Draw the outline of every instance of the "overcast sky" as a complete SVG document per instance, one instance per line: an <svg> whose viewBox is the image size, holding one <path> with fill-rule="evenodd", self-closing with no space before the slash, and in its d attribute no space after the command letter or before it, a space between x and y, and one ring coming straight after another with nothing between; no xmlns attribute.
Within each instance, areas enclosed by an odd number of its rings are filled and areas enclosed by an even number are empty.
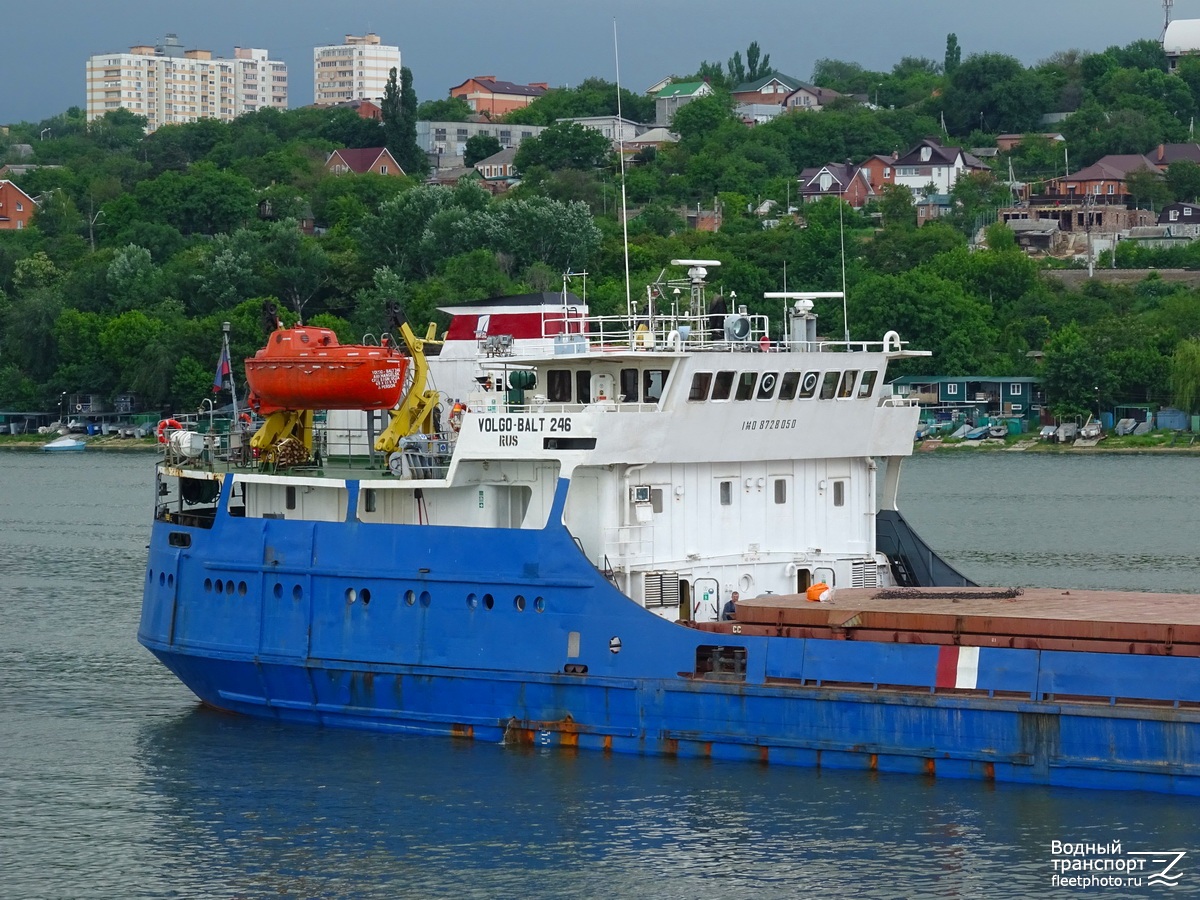
<svg viewBox="0 0 1200 900"><path fill-rule="evenodd" d="M776 70L806 80L816 59L827 57L857 62L869 69L888 71L905 54L942 60L947 32L956 32L965 57L976 52L1003 52L1031 64L1059 50L1078 48L1092 51L1142 38L1159 39L1163 20L1162 0L1012 0L998 3L978 0L842 0L816 3L799 0L536 0L427 2L423 0L96 0L4 0L0 26L6 52L0 55L0 122L36 121L84 103L85 60L92 54L127 50L131 44L157 43L166 32L176 33L185 46L230 57L234 45L265 48L288 64L290 104L298 107L312 101L312 47L341 41L347 33L377 32L385 43L399 46L420 100L441 98L469 76L487 74L508 81L572 85L591 75L614 81L613 24L616 20L622 86L639 92L666 75L694 73L701 60L724 61L756 39ZM1200 0L1176 0L1173 18L1200 18Z"/></svg>

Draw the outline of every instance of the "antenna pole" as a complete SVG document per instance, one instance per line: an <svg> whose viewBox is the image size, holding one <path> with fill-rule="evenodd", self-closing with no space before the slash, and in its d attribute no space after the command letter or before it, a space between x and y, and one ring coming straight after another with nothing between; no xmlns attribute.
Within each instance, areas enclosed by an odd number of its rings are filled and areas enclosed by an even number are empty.
<svg viewBox="0 0 1200 900"><path fill-rule="evenodd" d="M841 255L842 295L843 307L844 341L849 345L849 334L846 291L846 272L843 215L843 202L839 197L838 201L839 207L839 231Z"/></svg>
<svg viewBox="0 0 1200 900"><path fill-rule="evenodd" d="M620 90L619 55L617 40L617 24L615 16L613 22L613 37L616 78L618 151L621 180L621 213L622 223L625 288L627 304L627 315L632 318L632 307L629 266L628 237L628 226L623 138L623 120Z"/></svg>

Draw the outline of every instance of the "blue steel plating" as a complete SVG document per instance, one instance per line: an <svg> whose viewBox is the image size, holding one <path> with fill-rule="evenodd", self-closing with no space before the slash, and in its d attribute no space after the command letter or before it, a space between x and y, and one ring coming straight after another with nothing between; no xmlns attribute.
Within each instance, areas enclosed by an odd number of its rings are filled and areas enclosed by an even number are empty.
<svg viewBox="0 0 1200 900"><path fill-rule="evenodd" d="M981 778L1030 783L1200 794L1200 660L1195 658L982 647L976 689L961 692L934 687L938 646L710 633L666 620L629 601L585 557L562 522L569 480L560 478L547 524L541 529L376 524L357 521L359 481L347 481L348 513L342 523L232 517L221 501L210 529L157 520L153 527L138 639L206 703L223 709L282 720L392 732L454 735L484 740L547 740L568 747ZM726 660L740 658L725 677L697 678L697 655L719 645ZM1118 701L1138 685L1136 708ZM234 477L224 476L221 499L230 495Z"/></svg>

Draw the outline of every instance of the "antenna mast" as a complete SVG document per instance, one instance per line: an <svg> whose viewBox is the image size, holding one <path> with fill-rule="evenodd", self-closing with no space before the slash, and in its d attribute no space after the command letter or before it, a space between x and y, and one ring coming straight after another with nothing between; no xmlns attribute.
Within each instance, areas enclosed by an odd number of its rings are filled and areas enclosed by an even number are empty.
<svg viewBox="0 0 1200 900"><path fill-rule="evenodd" d="M1160 38L1160 43L1164 37L1165 38L1166 31L1171 19L1171 13L1174 0L1163 0L1164 18L1163 32Z"/></svg>
<svg viewBox="0 0 1200 900"><path fill-rule="evenodd" d="M628 241L628 223L626 197L625 172L623 137L623 122L620 90L619 57L617 41L617 22L614 16L613 25L614 53L616 77L618 150L621 180L621 214L622 222L625 283L627 306L627 315L632 321L633 313L630 284Z"/></svg>

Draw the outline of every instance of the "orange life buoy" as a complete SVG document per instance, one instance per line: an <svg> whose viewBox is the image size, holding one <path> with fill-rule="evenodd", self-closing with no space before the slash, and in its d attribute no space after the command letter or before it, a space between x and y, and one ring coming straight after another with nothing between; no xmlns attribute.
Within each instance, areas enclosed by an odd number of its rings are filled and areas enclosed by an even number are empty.
<svg viewBox="0 0 1200 900"><path fill-rule="evenodd" d="M451 428L456 433L460 431L461 426L466 407L461 402L456 402L453 406L450 413L448 421Z"/></svg>
<svg viewBox="0 0 1200 900"><path fill-rule="evenodd" d="M167 436L166 432L168 428L176 430L182 430L183 426L180 422L172 418L161 420L158 424L156 431L158 443L167 443Z"/></svg>

